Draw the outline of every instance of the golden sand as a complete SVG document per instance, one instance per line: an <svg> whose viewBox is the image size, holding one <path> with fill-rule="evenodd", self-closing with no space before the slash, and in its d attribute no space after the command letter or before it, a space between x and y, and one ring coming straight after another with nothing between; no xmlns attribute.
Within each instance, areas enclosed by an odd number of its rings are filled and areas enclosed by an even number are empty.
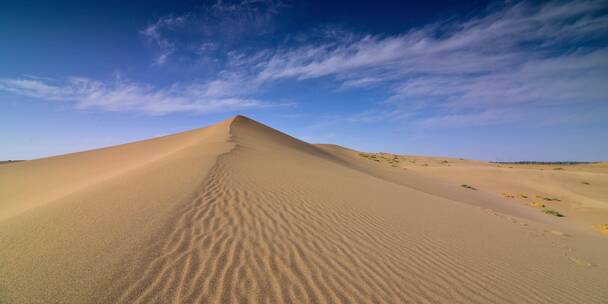
<svg viewBox="0 0 608 304"><path fill-rule="evenodd" d="M213 126L130 144L0 166L0 303L604 303L608 296L605 279L608 275L608 239L590 227L595 223L607 222L608 175L596 166L589 172L580 169L544 170L533 168L503 168L482 162L453 159L385 155L375 157L334 145L310 145L239 115ZM561 199L551 204L569 217L558 219L521 204L506 203L500 193L536 193ZM460 186L474 184L475 192Z"/></svg>

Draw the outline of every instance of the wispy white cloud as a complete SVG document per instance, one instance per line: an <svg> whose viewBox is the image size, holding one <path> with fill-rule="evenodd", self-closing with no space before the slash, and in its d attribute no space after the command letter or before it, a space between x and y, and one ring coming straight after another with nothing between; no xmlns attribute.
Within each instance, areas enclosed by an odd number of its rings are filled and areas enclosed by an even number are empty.
<svg viewBox="0 0 608 304"><path fill-rule="evenodd" d="M291 49L279 49L268 61L260 74L260 78L310 78L331 75L341 75L371 68L396 73L400 76L420 74L461 74L488 73L517 64L525 63L528 55L543 56L549 45L553 46L567 43L572 39L580 40L599 34L606 35L605 29L608 24L608 19L603 16L594 18L594 12L604 4L600 1L554 4L539 7L530 5L523 2L487 16L448 24L434 24L399 35L392 36L370 35L361 36L357 39L350 39L345 43L333 41Z"/></svg>
<svg viewBox="0 0 608 304"><path fill-rule="evenodd" d="M605 1L572 1L547 3L539 5L526 2L507 4L501 9L480 17L440 24L432 24L397 35L348 35L349 39L337 39L290 48L280 48L271 53L265 52L266 58L257 64L260 68L256 79L267 82L282 79L302 80L329 76L346 88L387 86L392 93L389 101L394 106L432 107L433 113L426 111L424 115L436 115L444 118L437 121L454 121L458 116L464 122L475 123L490 119L497 113L496 108L531 107L561 104L608 102L608 71L608 47L601 43L593 43L608 38L608 19ZM503 114L516 118L516 112L503 110Z"/></svg>
<svg viewBox="0 0 608 304"><path fill-rule="evenodd" d="M188 19L188 15L183 16L171 16L160 18L155 22L142 29L140 32L147 40L155 45L158 49L158 54L154 61L155 64L162 65L166 63L169 57L176 51L176 44L166 37L166 32L168 31L175 30L184 26Z"/></svg>
<svg viewBox="0 0 608 304"><path fill-rule="evenodd" d="M200 10L176 16L172 15L159 18L153 23L148 25L140 31L141 35L154 45L157 52L154 63L158 65L163 65L173 56L178 56L180 52L187 53L191 52L199 56L207 56L218 50L230 47L244 39L261 36L272 32L274 28L274 20L280 9L285 6L282 2L273 0L243 0L233 1L219 0L210 5L201 6Z"/></svg>
<svg viewBox="0 0 608 304"><path fill-rule="evenodd" d="M50 100L74 103L78 109L98 109L106 111L127 111L140 112L152 115L160 115L177 112L200 113L208 113L268 106L266 102L242 96L246 89L241 86L239 81L235 79L220 79L202 83L174 84L167 88L158 89L148 85L131 82L118 78L108 83L81 77L71 77L65 81L57 83L38 79L0 79L0 90L20 95Z"/></svg>

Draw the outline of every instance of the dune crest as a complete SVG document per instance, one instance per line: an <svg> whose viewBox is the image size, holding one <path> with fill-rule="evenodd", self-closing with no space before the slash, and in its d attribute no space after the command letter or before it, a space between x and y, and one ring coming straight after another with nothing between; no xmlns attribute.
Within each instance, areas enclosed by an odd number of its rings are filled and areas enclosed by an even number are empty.
<svg viewBox="0 0 608 304"><path fill-rule="evenodd" d="M274 303L600 303L608 297L605 285L608 245L604 237L584 231L525 206L504 205L504 201L482 191L475 192L432 176L392 167L376 165L340 147L308 144L241 115L210 127L136 143L56 157L0 166L0 289L0 302L17 303L231 303L235 302Z"/></svg>

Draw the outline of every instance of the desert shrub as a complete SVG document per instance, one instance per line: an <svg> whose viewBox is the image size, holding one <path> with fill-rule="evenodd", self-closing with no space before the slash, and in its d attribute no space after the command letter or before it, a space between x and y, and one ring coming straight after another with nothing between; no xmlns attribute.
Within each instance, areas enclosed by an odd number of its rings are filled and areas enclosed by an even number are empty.
<svg viewBox="0 0 608 304"><path fill-rule="evenodd" d="M542 196L540 195L536 195L536 197L547 201L561 201L560 199L553 197L554 198Z"/></svg>
<svg viewBox="0 0 608 304"><path fill-rule="evenodd" d="M532 202L530 205L534 207L540 208L544 208L545 207L544 203L540 202Z"/></svg>
<svg viewBox="0 0 608 304"><path fill-rule="evenodd" d="M544 212L544 213L558 217L564 217L566 216L553 209L547 208L546 208L541 211Z"/></svg>
<svg viewBox="0 0 608 304"><path fill-rule="evenodd" d="M598 225L594 225L601 233L608 234L608 224L596 224Z"/></svg>
<svg viewBox="0 0 608 304"><path fill-rule="evenodd" d="M477 190L477 188L471 186L466 184L462 184L461 187L466 188L472 190Z"/></svg>

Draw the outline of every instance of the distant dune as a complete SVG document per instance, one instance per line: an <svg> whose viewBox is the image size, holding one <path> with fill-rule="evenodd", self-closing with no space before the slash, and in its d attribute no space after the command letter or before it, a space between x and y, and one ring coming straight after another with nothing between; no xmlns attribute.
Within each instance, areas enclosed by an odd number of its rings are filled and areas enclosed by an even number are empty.
<svg viewBox="0 0 608 304"><path fill-rule="evenodd" d="M333 145L311 145L239 115L213 126L119 146L22 162L5 163L0 168L0 303L606 303L608 296L608 207L608 167L604 164L563 166L529 165L502 165L468 160L360 152Z"/></svg>
<svg viewBox="0 0 608 304"><path fill-rule="evenodd" d="M0 165L5 164L9 164L11 163L23 161L24 160L8 160L4 161L0 161Z"/></svg>

